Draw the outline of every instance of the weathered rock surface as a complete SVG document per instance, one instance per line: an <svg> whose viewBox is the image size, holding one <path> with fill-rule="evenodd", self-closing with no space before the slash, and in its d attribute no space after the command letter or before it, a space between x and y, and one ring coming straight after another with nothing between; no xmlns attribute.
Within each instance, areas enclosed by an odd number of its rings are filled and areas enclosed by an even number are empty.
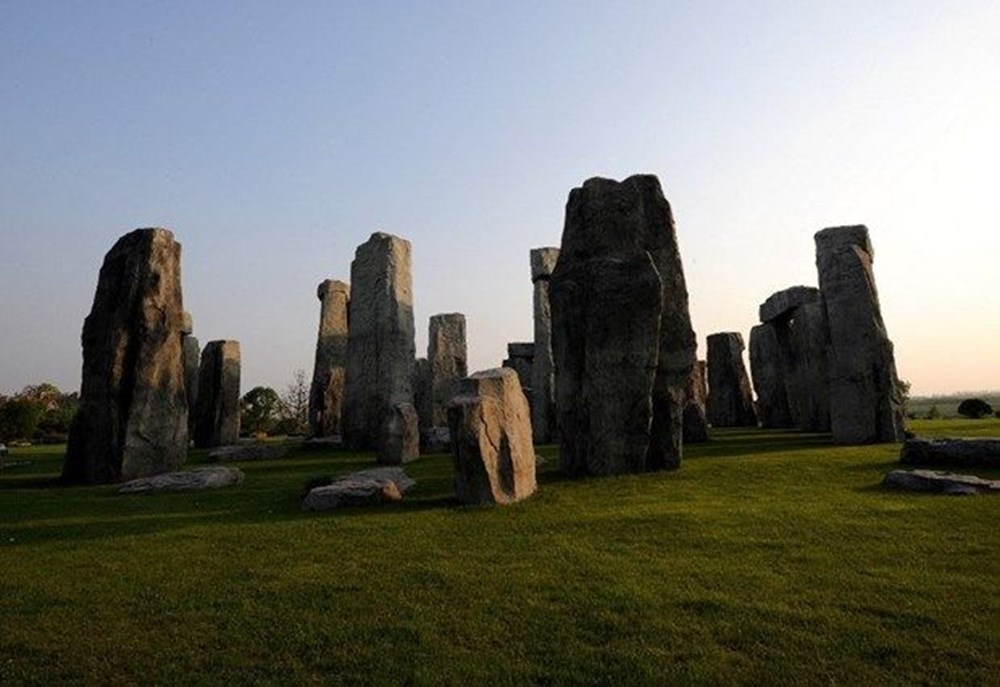
<svg viewBox="0 0 1000 687"><path fill-rule="evenodd" d="M705 361L696 361L692 368L688 389L687 401L683 415L683 443L703 443L709 440L708 423L706 407L707 399L706 366Z"/></svg>
<svg viewBox="0 0 1000 687"><path fill-rule="evenodd" d="M226 446L210 451L207 457L210 462L260 461L281 458L289 453L289 445L280 445L250 444L244 445Z"/></svg>
<svg viewBox="0 0 1000 687"><path fill-rule="evenodd" d="M238 441L240 425L240 389L241 357L239 343L231 340L208 341L203 350L199 367L199 387L195 413L194 442L196 447L203 448L232 445Z"/></svg>
<svg viewBox="0 0 1000 687"><path fill-rule="evenodd" d="M422 454L451 453L452 449L451 434L449 427L429 427L421 431L420 446Z"/></svg>
<svg viewBox="0 0 1000 687"><path fill-rule="evenodd" d="M414 460L420 456L420 442L419 421L415 407L409 403L401 403L395 405L386 416L383 427L382 436L379 442L378 462L384 465L398 465Z"/></svg>
<svg viewBox="0 0 1000 687"><path fill-rule="evenodd" d="M733 331L708 335L708 399L707 408L708 418L713 427L752 427L758 425L754 408L751 388L742 356L744 345L741 334Z"/></svg>
<svg viewBox="0 0 1000 687"><path fill-rule="evenodd" d="M509 503L529 497L536 489L535 456L533 447L529 408L516 373L508 368L498 368L476 373L462 380L461 389L449 408L449 420L455 465L455 480L457 499L464 504Z"/></svg>
<svg viewBox="0 0 1000 687"><path fill-rule="evenodd" d="M433 427L433 405L430 362L427 358L416 358L412 380L412 386L414 397L414 404L418 415L419 425L422 429Z"/></svg>
<svg viewBox="0 0 1000 687"><path fill-rule="evenodd" d="M787 399L793 425L805 431L820 432L830 432L830 395L828 358L829 338L825 308L821 302L804 303L795 310L792 318L780 324L772 323L779 328L782 343L787 355L785 362Z"/></svg>
<svg viewBox="0 0 1000 687"><path fill-rule="evenodd" d="M415 355L410 243L402 238L383 233L374 233L367 242L358 247L351 269L351 298L349 306L349 328L342 430L346 446L353 449L377 449L386 417L397 403L413 403L412 379Z"/></svg>
<svg viewBox="0 0 1000 687"><path fill-rule="evenodd" d="M820 302L820 291L817 287L801 286L793 286L773 294L769 297L759 307L759 317L762 324L791 317L794 310L805 304Z"/></svg>
<svg viewBox="0 0 1000 687"><path fill-rule="evenodd" d="M345 371L347 359L348 325L348 313L350 297L350 287L345 282L327 279L318 285L317 296L321 303L320 317L309 403L309 421L311 435L321 437L339 434L344 396Z"/></svg>
<svg viewBox="0 0 1000 687"><path fill-rule="evenodd" d="M182 352L184 371L185 390L188 408L188 424L189 436L193 436L196 413L199 368L201 351L198 339L191 335L183 335L182 340Z"/></svg>
<svg viewBox="0 0 1000 687"><path fill-rule="evenodd" d="M682 419L696 347L688 309L688 297L671 208L655 175L637 175L620 182L595 177L569 193L560 256L549 284L556 380L556 402L562 440L563 467L572 473L603 473L679 467L682 453ZM613 410L614 396L620 392L628 409ZM645 461L636 462L636 453L644 442L646 446ZM591 448L595 441L614 452L606 454ZM653 373L652 392L645 391L649 371ZM638 297L642 305L630 305L629 295ZM658 283L660 294L654 299L651 287ZM655 344L649 351L649 332L653 332ZM619 367L623 378L615 381ZM634 356L624 360L625 350ZM588 279L604 280L587 284Z"/></svg>
<svg viewBox="0 0 1000 687"><path fill-rule="evenodd" d="M780 325L766 323L752 327L750 332L749 349L750 365L754 388L757 395L757 410L761 426L765 428L789 428L794 426L787 397L788 375L786 365L788 353L781 340Z"/></svg>
<svg viewBox="0 0 1000 687"><path fill-rule="evenodd" d="M557 419L555 403L555 379L551 337L551 311L549 297L549 282L559 256L559 248L545 247L530 250L530 259L533 288L534 349L531 370L531 402L533 441L537 444L545 444L556 440L557 430Z"/></svg>
<svg viewBox="0 0 1000 687"><path fill-rule="evenodd" d="M240 484L244 479L244 473L237 468L223 467L201 467L186 471L177 471L129 481L121 485L118 490L119 493L146 493L157 492L196 491L221 488Z"/></svg>
<svg viewBox="0 0 1000 687"><path fill-rule="evenodd" d="M180 246L166 229L138 229L120 238L104 259L91 312L85 320L82 333L83 363L80 405L71 428L62 476L69 482L107 483L175 471L186 458L188 435L182 332L184 324L180 269Z"/></svg>
<svg viewBox="0 0 1000 687"><path fill-rule="evenodd" d="M399 467L383 467L360 471L338 479L331 484L311 489L302 503L302 510L325 510L340 507L373 505L401 500L407 491L417 484Z"/></svg>
<svg viewBox="0 0 1000 687"><path fill-rule="evenodd" d="M905 440L900 453L900 463L905 465L924 466L973 467L1000 468L1000 438L955 439L951 438L932 439L924 438L913 438Z"/></svg>
<svg viewBox="0 0 1000 687"><path fill-rule="evenodd" d="M887 487L912 491L930 492L954 495L973 495L983 493L1000 493L1000 481L988 480L970 475L963 475L930 470L894 470L886 474L883 480L883 485Z"/></svg>
<svg viewBox="0 0 1000 687"><path fill-rule="evenodd" d="M533 342L512 342L507 345L508 354L506 359L502 361L502 367L512 369L517 373L522 388L526 394L530 394L533 375L533 367L535 346Z"/></svg>
<svg viewBox="0 0 1000 687"><path fill-rule="evenodd" d="M830 337L829 368L831 429L835 443L856 444L899 441L903 438L904 420L892 345L882 319L872 266L873 252L867 228L859 225L823 229L815 235L819 284L827 314Z"/></svg>
<svg viewBox="0 0 1000 687"><path fill-rule="evenodd" d="M447 408L451 400L458 392L460 380L468 375L465 316L460 313L431 315L429 322L428 361L430 368L432 396L432 426L446 426L448 421Z"/></svg>

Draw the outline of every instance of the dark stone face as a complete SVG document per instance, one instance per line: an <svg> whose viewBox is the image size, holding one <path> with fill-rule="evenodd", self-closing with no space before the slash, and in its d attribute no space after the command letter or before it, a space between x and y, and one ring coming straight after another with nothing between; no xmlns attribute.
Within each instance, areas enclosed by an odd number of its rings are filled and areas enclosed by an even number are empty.
<svg viewBox="0 0 1000 687"><path fill-rule="evenodd" d="M195 446L201 448L211 448L230 445L237 443L240 426L240 385L241 357L238 341L209 341L203 350L199 370L199 386L195 409L194 440Z"/></svg>
<svg viewBox="0 0 1000 687"><path fill-rule="evenodd" d="M707 406L709 422L715 427L754 427L758 425L749 381L742 357L744 346L742 337L739 333L728 332L710 335L707 340L708 344L708 402Z"/></svg>

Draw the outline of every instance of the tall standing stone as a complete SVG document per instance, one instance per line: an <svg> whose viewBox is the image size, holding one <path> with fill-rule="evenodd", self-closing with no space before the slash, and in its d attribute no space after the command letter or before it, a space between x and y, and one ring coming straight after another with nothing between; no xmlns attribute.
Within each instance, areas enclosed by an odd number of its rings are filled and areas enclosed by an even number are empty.
<svg viewBox="0 0 1000 687"><path fill-rule="evenodd" d="M787 392L789 372L787 366L788 353L781 340L782 333L777 326L771 323L764 323L753 327L750 332L749 345L749 353L751 373L757 396L757 408L761 426L765 428L789 428L793 426Z"/></svg>
<svg viewBox="0 0 1000 687"><path fill-rule="evenodd" d="M562 444L563 468L570 473L608 474L679 467L681 458L682 420L696 344L688 309L688 298L671 209L655 175L637 175L620 182L595 177L569 193L560 257L550 280L553 355L556 373L556 401Z"/></svg>
<svg viewBox="0 0 1000 687"><path fill-rule="evenodd" d="M757 421L750 384L742 356L745 347L741 335L735 331L708 335L707 365L708 369L708 400L707 409L709 422L715 427L753 427L757 425Z"/></svg>
<svg viewBox="0 0 1000 687"><path fill-rule="evenodd" d="M510 342L507 346L507 358L503 360L501 366L515 370L518 375L521 386L530 402L530 394L532 387L534 355L535 347L533 342Z"/></svg>
<svg viewBox="0 0 1000 687"><path fill-rule="evenodd" d="M310 433L314 436L323 437L339 434L344 396L345 369L347 358L348 326L348 310L350 298L350 286L338 280L325 280L318 286L317 295L321 303L321 308L313 375L310 391L309 406Z"/></svg>
<svg viewBox="0 0 1000 687"><path fill-rule="evenodd" d="M166 229L138 229L120 238L104 258L92 308L85 321L82 334L83 362L80 405L72 425L62 475L65 480L73 482L105 483L154 475L176 470L185 460L188 440L182 333L184 325L180 265L181 247Z"/></svg>
<svg viewBox="0 0 1000 687"><path fill-rule="evenodd" d="M345 381L345 396L342 419L342 432L347 446L354 449L378 449L387 416L395 412L396 404L413 402L412 379L415 357L414 327L411 266L411 246L408 240L377 231L365 243L358 247L351 268L351 298L349 306L349 327Z"/></svg>
<svg viewBox="0 0 1000 687"><path fill-rule="evenodd" d="M859 225L822 229L815 236L819 284L826 310L830 337L829 365L831 429L835 443L854 444L901 441L904 430L904 420L892 345L882 318L872 265L874 254L867 227Z"/></svg>
<svg viewBox="0 0 1000 687"><path fill-rule="evenodd" d="M241 359L239 342L230 340L209 341L204 347L199 368L198 394L195 411L194 442L196 447L207 448L232 445L238 442L240 426L240 389Z"/></svg>
<svg viewBox="0 0 1000 687"><path fill-rule="evenodd" d="M188 411L188 433L190 438L194 432L194 423L198 381L198 372L200 357L200 346L197 338L193 336L193 319L189 313L185 312L183 317L182 336L182 352L184 371L185 388Z"/></svg>
<svg viewBox="0 0 1000 687"><path fill-rule="evenodd" d="M535 444L546 444L555 440L557 431L557 420L555 404L555 379L551 337L551 312L549 296L549 283L559 256L559 249L554 247L545 247L530 250L531 275L533 284L533 302L534 348L531 385L532 395L531 401L533 440Z"/></svg>
<svg viewBox="0 0 1000 687"><path fill-rule="evenodd" d="M830 421L829 331L825 306L818 297L815 301L801 304L794 311L791 321L786 324L789 357L787 363L788 380L787 395L793 425L805 431L830 432Z"/></svg>
<svg viewBox="0 0 1000 687"><path fill-rule="evenodd" d="M705 361L697 360L693 366L689 381L687 401L683 415L683 443L703 443L709 440L708 424L706 404L707 400L706 367Z"/></svg>
<svg viewBox="0 0 1000 687"><path fill-rule="evenodd" d="M465 315L459 313L431 315L429 322L428 359L430 370L432 397L432 426L439 427L447 426L448 420L447 408L453 398L458 392L460 380L468 376Z"/></svg>
<svg viewBox="0 0 1000 687"><path fill-rule="evenodd" d="M433 427L433 406L430 362L427 358L416 358L411 383L414 397L414 404L418 417L418 424L421 429L427 429Z"/></svg>

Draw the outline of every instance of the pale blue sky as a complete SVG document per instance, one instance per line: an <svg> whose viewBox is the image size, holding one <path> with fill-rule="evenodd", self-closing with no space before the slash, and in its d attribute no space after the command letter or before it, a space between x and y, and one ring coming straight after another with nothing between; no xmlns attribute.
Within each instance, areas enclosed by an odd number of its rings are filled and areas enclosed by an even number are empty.
<svg viewBox="0 0 1000 687"><path fill-rule="evenodd" d="M507 341L531 339L530 247L559 244L566 194L588 177L656 173L674 207L701 354L706 334L729 329L748 333L761 300L786 285L816 283L812 234L825 225L867 223L876 249L876 274L900 372L921 393L1000 388L1000 302L997 162L1000 148L1000 2L356 2L60 2L0 1L0 393L45 380L71 390L80 383L80 332L104 254L119 236L138 226L169 226L183 246L184 296L200 341L230 337L242 341L244 391L259 383L284 388L296 368L311 369L319 307L315 285L325 278L347 279L354 248L378 229L412 240L418 353L426 349L427 317L438 312L466 312L473 369L498 365Z"/></svg>

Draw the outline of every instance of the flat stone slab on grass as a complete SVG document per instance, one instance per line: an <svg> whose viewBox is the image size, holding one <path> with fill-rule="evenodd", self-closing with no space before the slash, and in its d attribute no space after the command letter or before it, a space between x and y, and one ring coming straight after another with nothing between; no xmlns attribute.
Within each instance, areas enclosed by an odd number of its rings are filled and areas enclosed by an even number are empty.
<svg viewBox="0 0 1000 687"><path fill-rule="evenodd" d="M973 495L981 493L1000 493L1000 481L985 480L976 476L948 473L942 471L924 470L893 470L886 475L883 481L883 485L890 488L914 491L929 492L953 495Z"/></svg>
<svg viewBox="0 0 1000 687"><path fill-rule="evenodd" d="M914 438L905 440L900 453L900 463L905 465L922 466L977 467L1000 468L1000 438L977 438L973 439L951 438L930 439L926 438Z"/></svg>
<svg viewBox="0 0 1000 687"><path fill-rule="evenodd" d="M406 474L401 467L379 467L359 471L339 478L329 485L316 487L309 491L302 503L302 510L326 510L346 506L355 506L372 505L401 500L404 494L415 486L416 482Z"/></svg>
<svg viewBox="0 0 1000 687"><path fill-rule="evenodd" d="M286 445L238 445L236 446L228 446L212 450L207 457L210 462L256 461L276 459L283 457L288 453L290 447Z"/></svg>
<svg viewBox="0 0 1000 687"><path fill-rule="evenodd" d="M188 491L197 491L209 489L216 489L239 484L244 480L244 473L236 468L216 466L198 468L191 470L166 473L152 477L135 479L122 484L118 489L118 493L142 493Z"/></svg>

